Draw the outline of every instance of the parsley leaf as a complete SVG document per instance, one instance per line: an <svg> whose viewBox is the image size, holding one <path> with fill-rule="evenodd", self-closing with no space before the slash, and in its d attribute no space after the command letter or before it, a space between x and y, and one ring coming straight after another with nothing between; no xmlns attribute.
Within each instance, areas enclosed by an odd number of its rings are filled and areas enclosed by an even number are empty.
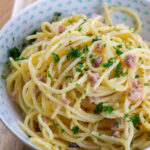
<svg viewBox="0 0 150 150"><path fill-rule="evenodd" d="M92 41L92 43L98 41L102 39L100 38L93 38Z"/></svg>
<svg viewBox="0 0 150 150"><path fill-rule="evenodd" d="M114 64L112 63L116 63L115 62L114 58L112 58L108 59L108 61L106 63L102 64L103 67L108 68Z"/></svg>
<svg viewBox="0 0 150 150"><path fill-rule="evenodd" d="M78 28L79 33L82 29L81 26L80 28Z"/></svg>
<svg viewBox="0 0 150 150"><path fill-rule="evenodd" d="M121 62L117 64L119 65L116 66L115 73L115 77L120 77L121 72L122 74L121 67L122 66Z"/></svg>
<svg viewBox="0 0 150 150"><path fill-rule="evenodd" d="M103 104L101 103L99 103L96 107L95 111L94 109L94 114L98 114L102 112L103 110Z"/></svg>
<svg viewBox="0 0 150 150"><path fill-rule="evenodd" d="M129 114L127 112L125 115L124 113L124 118L128 118L129 116Z"/></svg>
<svg viewBox="0 0 150 150"><path fill-rule="evenodd" d="M72 76L68 75L64 78L66 78L66 80L70 78L72 78Z"/></svg>
<svg viewBox="0 0 150 150"><path fill-rule="evenodd" d="M62 14L59 12L55 12L54 15L56 19L56 22Z"/></svg>
<svg viewBox="0 0 150 150"><path fill-rule="evenodd" d="M79 49L75 49L71 47L72 51L67 54L67 58L68 60L72 58L76 58L81 56L81 51Z"/></svg>
<svg viewBox="0 0 150 150"><path fill-rule="evenodd" d="M72 131L74 135L78 134L79 127L77 126L76 126L72 128Z"/></svg>
<svg viewBox="0 0 150 150"><path fill-rule="evenodd" d="M140 121L139 114L134 114L136 115L129 120L132 121L134 127L138 130L140 130L140 127L138 125Z"/></svg>
<svg viewBox="0 0 150 150"><path fill-rule="evenodd" d="M116 46L119 48L122 48L122 44L120 44Z"/></svg>
<svg viewBox="0 0 150 150"><path fill-rule="evenodd" d="M139 75L135 75L135 78L139 78Z"/></svg>
<svg viewBox="0 0 150 150"><path fill-rule="evenodd" d="M6 76L5 75L1 75L1 78L5 80L6 78Z"/></svg>
<svg viewBox="0 0 150 150"><path fill-rule="evenodd" d="M18 48L14 47L10 49L8 53L8 57L13 57L11 58L15 59L20 56L21 53Z"/></svg>
<svg viewBox="0 0 150 150"><path fill-rule="evenodd" d="M114 110L115 109L110 106L104 106L104 111L107 111L109 115L110 114L114 111Z"/></svg>
<svg viewBox="0 0 150 150"><path fill-rule="evenodd" d="M115 124L116 128L119 128L119 122L117 121L115 121Z"/></svg>
<svg viewBox="0 0 150 150"><path fill-rule="evenodd" d="M113 48L116 50L116 54L119 56L123 54L123 52L117 48L113 46Z"/></svg>
<svg viewBox="0 0 150 150"><path fill-rule="evenodd" d="M99 114L104 111L104 112L108 112L106 113L111 114L114 110L115 109L110 106L103 106L103 103L99 103L96 107L94 111L94 114Z"/></svg>
<svg viewBox="0 0 150 150"><path fill-rule="evenodd" d="M47 74L50 79L52 80L53 79L48 69L48 74Z"/></svg>
<svg viewBox="0 0 150 150"><path fill-rule="evenodd" d="M80 68L83 68L84 64L83 66L83 62L79 62L77 66Z"/></svg>
<svg viewBox="0 0 150 150"><path fill-rule="evenodd" d="M52 54L53 56L54 62L56 63L60 60L59 55L53 52Z"/></svg>
<svg viewBox="0 0 150 150"><path fill-rule="evenodd" d="M83 52L84 54L87 50L87 53L89 51L87 43L83 48Z"/></svg>
<svg viewBox="0 0 150 150"><path fill-rule="evenodd" d="M149 86L149 83L144 83L144 86Z"/></svg>
<svg viewBox="0 0 150 150"><path fill-rule="evenodd" d="M87 36L91 36L90 37L94 35L92 33L88 33Z"/></svg>
<svg viewBox="0 0 150 150"><path fill-rule="evenodd" d="M59 126L58 122L57 124L53 119L52 122L54 125L55 126Z"/></svg>

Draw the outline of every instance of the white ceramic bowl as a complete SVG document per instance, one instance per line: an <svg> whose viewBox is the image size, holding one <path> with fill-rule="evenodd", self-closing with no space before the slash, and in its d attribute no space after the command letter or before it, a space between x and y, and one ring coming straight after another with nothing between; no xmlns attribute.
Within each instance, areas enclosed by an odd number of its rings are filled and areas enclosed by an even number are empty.
<svg viewBox="0 0 150 150"><path fill-rule="evenodd" d="M50 21L52 18L55 11L61 12L65 16L71 15L72 12L83 13L89 16L93 13L103 13L103 0L42 0L38 1L27 8L21 11L18 15L13 18L1 29L0 34L0 74L6 74L7 70L4 64L7 60L7 54L9 49L15 46L21 49L22 40L30 33L36 29L40 28L40 24L44 21ZM21 110L14 104L12 104L6 90L5 85L5 81L2 79L0 79L0 117L9 130L25 143L35 149L39 149L33 145L29 142L28 137L20 128L17 123L17 120L22 120L21 114ZM150 23L149 19L150 11L150 1L146 0L104 0L110 5L116 5L125 6L135 11L139 16L142 22L142 30L141 34L143 38L150 41ZM115 23L124 23L130 25L134 24L133 19L124 13L116 12L112 14L112 16Z"/></svg>

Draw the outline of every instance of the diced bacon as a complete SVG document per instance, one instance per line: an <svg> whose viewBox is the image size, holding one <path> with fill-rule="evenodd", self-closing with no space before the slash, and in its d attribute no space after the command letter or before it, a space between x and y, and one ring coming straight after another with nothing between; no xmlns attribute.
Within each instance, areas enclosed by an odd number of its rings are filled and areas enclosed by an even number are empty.
<svg viewBox="0 0 150 150"><path fill-rule="evenodd" d="M39 76L38 79L39 81L44 82L45 82L45 78L43 76Z"/></svg>
<svg viewBox="0 0 150 150"><path fill-rule="evenodd" d="M35 94L37 94L39 90L37 87L34 87L33 92Z"/></svg>
<svg viewBox="0 0 150 150"><path fill-rule="evenodd" d="M103 56L100 56L98 59L97 58L93 64L97 67L100 65L103 60Z"/></svg>
<svg viewBox="0 0 150 150"><path fill-rule="evenodd" d="M17 99L17 95L16 91L13 91L11 94L12 101L15 101Z"/></svg>
<svg viewBox="0 0 150 150"><path fill-rule="evenodd" d="M61 33L65 31L65 26L61 25L60 24L58 28L59 32L60 33Z"/></svg>
<svg viewBox="0 0 150 150"><path fill-rule="evenodd" d="M33 126L36 132L40 131L38 123L35 121L33 122Z"/></svg>
<svg viewBox="0 0 150 150"><path fill-rule="evenodd" d="M50 120L49 117L45 116L42 117L42 118L44 122L48 122Z"/></svg>
<svg viewBox="0 0 150 150"><path fill-rule="evenodd" d="M129 55L127 55L125 59L125 62L128 68L129 67L130 69L130 67L134 67L136 64L135 59L135 55L131 54Z"/></svg>
<svg viewBox="0 0 150 150"><path fill-rule="evenodd" d="M49 98L46 100L51 101Z"/></svg>
<svg viewBox="0 0 150 150"><path fill-rule="evenodd" d="M138 86L138 79L132 79L131 82L133 87L137 88Z"/></svg>
<svg viewBox="0 0 150 150"><path fill-rule="evenodd" d="M89 73L89 77L92 84L95 84L98 80L98 74L96 73Z"/></svg>
<svg viewBox="0 0 150 150"><path fill-rule="evenodd" d="M100 15L96 13L93 13L92 16L92 18L94 18Z"/></svg>
<svg viewBox="0 0 150 150"><path fill-rule="evenodd" d="M118 118L115 120L116 121L111 124L111 129L114 131L120 130L118 129L122 126L120 125L123 125L123 119L122 118ZM116 122L118 123L118 127L117 129Z"/></svg>
<svg viewBox="0 0 150 150"><path fill-rule="evenodd" d="M129 92L128 95L130 101L134 103L136 103L143 100L144 98L144 94L141 88L138 88L132 87Z"/></svg>
<svg viewBox="0 0 150 150"><path fill-rule="evenodd" d="M119 131L115 131L112 136L115 136L113 137L119 138L121 136L121 132Z"/></svg>
<svg viewBox="0 0 150 150"><path fill-rule="evenodd" d="M70 101L68 99L62 98L61 101L65 104L70 104Z"/></svg>
<svg viewBox="0 0 150 150"><path fill-rule="evenodd" d="M98 44L97 42L95 49L97 50L95 51L101 52L103 48L103 44L104 43L100 42Z"/></svg>

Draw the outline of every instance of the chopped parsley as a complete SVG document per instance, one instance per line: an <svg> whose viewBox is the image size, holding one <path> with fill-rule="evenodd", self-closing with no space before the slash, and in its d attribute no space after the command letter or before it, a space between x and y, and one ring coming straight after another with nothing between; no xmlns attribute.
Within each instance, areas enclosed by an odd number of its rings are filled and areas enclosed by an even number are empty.
<svg viewBox="0 0 150 150"><path fill-rule="evenodd" d="M115 73L115 77L120 77L121 72L122 74L121 67L122 66L121 62L117 64L119 65L116 66Z"/></svg>
<svg viewBox="0 0 150 150"><path fill-rule="evenodd" d="M103 48L106 48L107 44L105 42L103 46L105 47Z"/></svg>
<svg viewBox="0 0 150 150"><path fill-rule="evenodd" d="M141 44L139 42L138 48L141 48Z"/></svg>
<svg viewBox="0 0 150 150"><path fill-rule="evenodd" d="M119 56L123 54L123 52L117 48L113 46L113 48L116 50L116 54Z"/></svg>
<svg viewBox="0 0 150 150"><path fill-rule="evenodd" d="M81 56L81 51L78 49L74 49L76 48L71 47L72 51L67 54L67 58L68 60L72 58L76 58Z"/></svg>
<svg viewBox="0 0 150 150"><path fill-rule="evenodd" d="M129 30L132 31L132 27L129 27Z"/></svg>
<svg viewBox="0 0 150 150"><path fill-rule="evenodd" d="M107 111L108 114L111 114L114 110L115 109L110 106L104 106L104 111Z"/></svg>
<svg viewBox="0 0 150 150"><path fill-rule="evenodd" d="M129 113L125 113L127 114L124 114L124 118L128 118L129 117Z"/></svg>
<svg viewBox="0 0 150 150"><path fill-rule="evenodd" d="M76 126L71 129L74 135L77 135L79 130L79 128L80 127Z"/></svg>
<svg viewBox="0 0 150 150"><path fill-rule="evenodd" d="M99 133L98 136L101 136L102 134L103 133Z"/></svg>
<svg viewBox="0 0 150 150"><path fill-rule="evenodd" d="M5 80L6 78L6 76L2 74L1 77L1 78Z"/></svg>
<svg viewBox="0 0 150 150"><path fill-rule="evenodd" d="M80 28L78 28L79 33L82 29L81 26Z"/></svg>
<svg viewBox="0 0 150 150"><path fill-rule="evenodd" d="M81 84L77 83L76 82L75 86L79 86Z"/></svg>
<svg viewBox="0 0 150 150"><path fill-rule="evenodd" d="M118 128L119 128L119 122L117 121L115 121L115 127Z"/></svg>
<svg viewBox="0 0 150 150"><path fill-rule="evenodd" d="M54 62L56 63L60 60L59 55L53 52L52 54L53 56Z"/></svg>
<svg viewBox="0 0 150 150"><path fill-rule="evenodd" d="M94 109L94 114L101 114L99 113L103 112L103 103L99 103L96 107L95 111Z"/></svg>
<svg viewBox="0 0 150 150"><path fill-rule="evenodd" d="M116 46L118 47L116 48L122 48L122 44L120 44Z"/></svg>
<svg viewBox="0 0 150 150"><path fill-rule="evenodd" d="M82 74L82 70L80 69L82 69L84 65L83 66L83 62L79 62L76 69L77 72L81 72Z"/></svg>
<svg viewBox="0 0 150 150"><path fill-rule="evenodd" d="M94 114L100 114L102 112L108 112L106 113L110 114L115 110L110 106L103 106L103 103L99 103L96 107L94 111Z"/></svg>
<svg viewBox="0 0 150 150"><path fill-rule="evenodd" d="M58 122L57 124L53 119L52 122L54 125L55 126L59 126Z"/></svg>
<svg viewBox="0 0 150 150"><path fill-rule="evenodd" d="M93 56L93 54L90 54L89 58L92 58Z"/></svg>
<svg viewBox="0 0 150 150"><path fill-rule="evenodd" d="M100 38L93 38L92 41L92 43L98 41L102 39Z"/></svg>
<svg viewBox="0 0 150 150"><path fill-rule="evenodd" d="M135 75L135 78L139 78L139 75Z"/></svg>
<svg viewBox="0 0 150 150"><path fill-rule="evenodd" d="M83 72L80 68L76 68L76 71L82 73Z"/></svg>
<svg viewBox="0 0 150 150"><path fill-rule="evenodd" d="M133 139L130 144L131 147L133 144Z"/></svg>
<svg viewBox="0 0 150 150"><path fill-rule="evenodd" d="M129 73L127 72L122 72L121 75L122 76L124 77L125 76Z"/></svg>
<svg viewBox="0 0 150 150"><path fill-rule="evenodd" d="M144 86L149 86L149 83L144 83Z"/></svg>
<svg viewBox="0 0 150 150"><path fill-rule="evenodd" d="M138 125L140 121L139 114L134 114L136 115L129 120L132 121L134 127L138 130L140 130L140 127Z"/></svg>
<svg viewBox="0 0 150 150"><path fill-rule="evenodd" d="M69 33L71 33L70 29L68 32Z"/></svg>
<svg viewBox="0 0 150 150"><path fill-rule="evenodd" d="M86 92L88 91L84 90L84 94L88 93Z"/></svg>
<svg viewBox="0 0 150 150"><path fill-rule="evenodd" d="M53 79L48 69L48 73L47 76L52 80Z"/></svg>
<svg viewBox="0 0 150 150"><path fill-rule="evenodd" d="M87 36L91 36L90 37L94 35L92 33L88 33Z"/></svg>
<svg viewBox="0 0 150 150"><path fill-rule="evenodd" d="M142 57L139 57L138 63L139 61L142 65L144 62L142 58Z"/></svg>
<svg viewBox="0 0 150 150"><path fill-rule="evenodd" d="M84 54L87 50L87 53L89 51L87 43L83 48L83 52Z"/></svg>
<svg viewBox="0 0 150 150"><path fill-rule="evenodd" d="M18 48L14 47L10 49L8 53L8 57L13 57L11 58L15 59L20 56L21 53Z"/></svg>
<svg viewBox="0 0 150 150"><path fill-rule="evenodd" d="M108 68L113 65L114 62L115 64L115 59L113 57L109 59L108 60L107 62L102 64L103 67Z"/></svg>
<svg viewBox="0 0 150 150"><path fill-rule="evenodd" d="M64 78L66 78L66 80L70 78L72 78L72 76L68 75Z"/></svg>
<svg viewBox="0 0 150 150"><path fill-rule="evenodd" d="M84 64L83 66L83 62L79 62L77 66L80 68L83 68Z"/></svg>
<svg viewBox="0 0 150 150"><path fill-rule="evenodd" d="M21 57L17 57L13 60L16 61L18 61L26 59L27 58ZM8 67L10 67L11 63L9 60L4 64Z"/></svg>
<svg viewBox="0 0 150 150"><path fill-rule="evenodd" d="M55 12L54 15L56 19L57 22L59 18L62 14L59 12Z"/></svg>

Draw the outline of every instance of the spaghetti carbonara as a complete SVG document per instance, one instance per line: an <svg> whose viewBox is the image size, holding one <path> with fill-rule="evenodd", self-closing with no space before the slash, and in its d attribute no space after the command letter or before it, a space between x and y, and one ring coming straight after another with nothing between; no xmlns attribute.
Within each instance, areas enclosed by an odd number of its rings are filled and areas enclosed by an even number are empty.
<svg viewBox="0 0 150 150"><path fill-rule="evenodd" d="M108 8L105 3L105 17L95 14L90 19L80 13L79 15L73 14L71 17L59 19L51 23L47 22L43 22L41 26L41 31L28 36L27 40L31 42L21 53L17 58L10 57L10 72L6 80L7 88L12 100L19 104L24 113L24 122L19 122L20 127L24 130L33 144L44 150L67 150L71 149L78 150L128 150L143 149L150 146L150 93L149 89L150 83L150 51L147 43L137 34L140 29L140 21L134 12L123 7L114 7ZM122 10L127 12L136 19L137 25L136 29L120 24L114 25L111 20L108 13L114 10ZM14 52L10 56L17 54L17 51ZM57 17L61 14L56 13Z"/></svg>

